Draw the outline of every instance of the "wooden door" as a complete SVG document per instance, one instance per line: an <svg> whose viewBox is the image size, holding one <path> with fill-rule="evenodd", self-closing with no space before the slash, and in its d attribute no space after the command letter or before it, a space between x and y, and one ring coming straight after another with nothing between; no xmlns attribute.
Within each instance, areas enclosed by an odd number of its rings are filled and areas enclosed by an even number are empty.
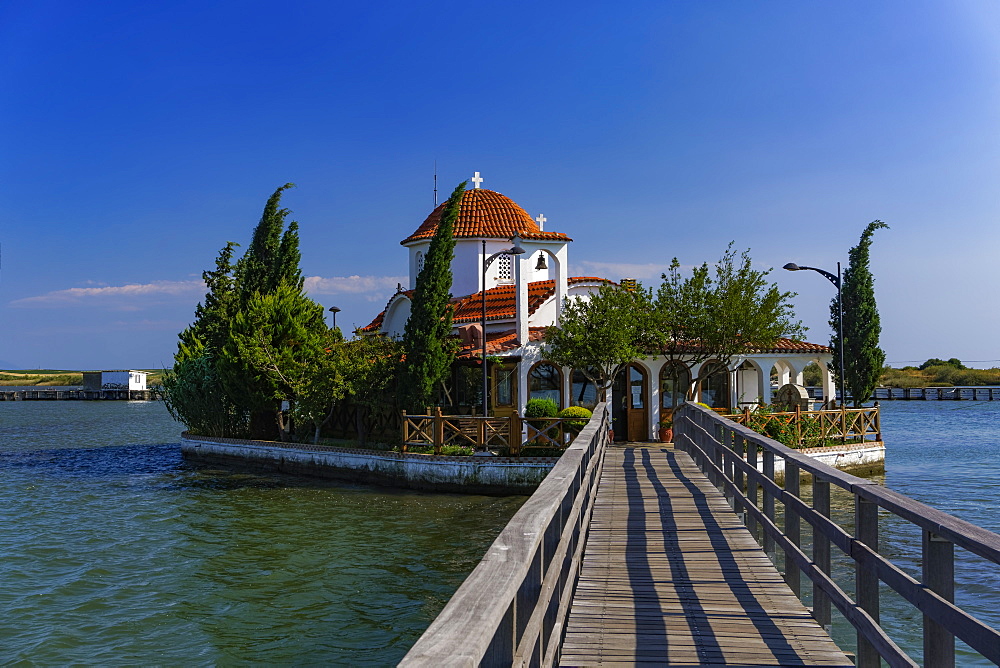
<svg viewBox="0 0 1000 668"><path fill-rule="evenodd" d="M644 368L631 364L627 370L628 378L626 404L628 441L647 441L649 437L648 402L648 379Z"/></svg>
<svg viewBox="0 0 1000 668"><path fill-rule="evenodd" d="M510 417L516 414L518 404L517 391L517 364L494 364L491 369L490 394L490 401L493 417Z"/></svg>

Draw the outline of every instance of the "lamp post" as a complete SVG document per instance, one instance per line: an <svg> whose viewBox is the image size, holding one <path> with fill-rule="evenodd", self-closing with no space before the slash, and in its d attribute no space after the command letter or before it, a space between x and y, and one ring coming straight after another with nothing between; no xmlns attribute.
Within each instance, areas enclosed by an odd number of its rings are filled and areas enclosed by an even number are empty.
<svg viewBox="0 0 1000 668"><path fill-rule="evenodd" d="M342 310L334 305L328 309L333 315L333 320L332 329L336 329L336 314Z"/></svg>
<svg viewBox="0 0 1000 668"><path fill-rule="evenodd" d="M499 251L487 257L486 252L486 240L482 239L482 255L483 259L482 270L481 299L481 331L482 374L482 397L483 417L488 417L488 374L486 354L487 353L486 344L486 272L491 263L499 257L505 255L515 256L526 253L525 249L521 247L521 240L518 234L511 239L514 244L512 248Z"/></svg>
<svg viewBox="0 0 1000 668"><path fill-rule="evenodd" d="M845 343L843 325L842 282L841 275L841 263L837 262L837 274L835 275L822 269L812 267L795 265L795 263L787 263L783 268L790 271L809 270L815 271L823 276L836 286L838 296L837 300L839 312L838 317L839 361L839 371L841 404L843 405L846 400L845 375L844 349Z"/></svg>

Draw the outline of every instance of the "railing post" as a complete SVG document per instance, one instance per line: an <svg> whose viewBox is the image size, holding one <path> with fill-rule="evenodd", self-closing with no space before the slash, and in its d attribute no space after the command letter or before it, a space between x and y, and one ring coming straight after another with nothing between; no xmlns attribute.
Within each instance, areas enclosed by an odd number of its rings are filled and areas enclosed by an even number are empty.
<svg viewBox="0 0 1000 668"><path fill-rule="evenodd" d="M801 405L796 403L795 410L795 418L794 416L795 423L796 443L803 445L802 441L801 422Z"/></svg>
<svg viewBox="0 0 1000 668"><path fill-rule="evenodd" d="M855 602L878 624L880 619L879 606L879 579L873 571L862 567L855 558ZM874 503L855 495L855 538L877 552L878 548L878 506ZM862 668L880 668L880 655L859 631L857 639L857 667Z"/></svg>
<svg viewBox="0 0 1000 668"><path fill-rule="evenodd" d="M773 495L765 488L762 492L763 511L766 517L773 523L775 519L775 500ZM775 477L774 466L774 453L765 448L763 455L763 475L773 482ZM763 548L766 553L773 558L773 554L775 550L774 539L766 529L763 533Z"/></svg>
<svg viewBox="0 0 1000 668"><path fill-rule="evenodd" d="M522 441L522 428L520 416L515 413L508 418L509 422L509 451L512 456L520 456Z"/></svg>
<svg viewBox="0 0 1000 668"><path fill-rule="evenodd" d="M746 522L746 510L740 494L744 489L744 484L745 476L742 469L734 465L733 467L732 476L737 493L734 497L734 509L738 513L742 514L744 522ZM740 434L733 433L733 445L734 457L744 461L745 457L746 447L744 437Z"/></svg>
<svg viewBox="0 0 1000 668"><path fill-rule="evenodd" d="M813 529L813 560L818 568L828 576L831 572L831 541L819 530ZM831 624L831 602L829 596L814 582L813 587L813 618L822 626L829 631ZM831 509L830 492L830 483L813 476L813 508L824 517L829 518Z"/></svg>
<svg viewBox="0 0 1000 668"><path fill-rule="evenodd" d="M441 409L440 407L436 407L433 419L433 437L434 455L441 455L444 438L444 420Z"/></svg>
<svg viewBox="0 0 1000 668"><path fill-rule="evenodd" d="M954 547L951 542L924 529L922 545L922 580L927 587L949 602L954 602ZM924 614L923 628L924 665L936 667L955 667L955 637L943 627Z"/></svg>
<svg viewBox="0 0 1000 668"><path fill-rule="evenodd" d="M725 430L723 425L713 419L712 423L714 427L715 437L713 444L712 456L711 459L715 466L718 470L713 469L712 479L714 477L713 484L721 490L724 484L722 478L724 474L723 467L723 455L722 450L725 440Z"/></svg>
<svg viewBox="0 0 1000 668"><path fill-rule="evenodd" d="M752 441L746 444L746 456L749 467L755 470L757 469L758 453L758 447L756 443ZM758 484L752 479L747 479L747 496L749 503L756 508L758 499ZM757 520L753 517L747 514L746 523L748 528L756 541L757 538Z"/></svg>
<svg viewBox="0 0 1000 668"><path fill-rule="evenodd" d="M875 423L876 436L876 440L880 442L882 441L881 427L880 414L880 407L879 402L876 401L874 404L875 416L874 425Z"/></svg>
<svg viewBox="0 0 1000 668"><path fill-rule="evenodd" d="M487 442L487 433L486 417L477 420L477 450L488 451Z"/></svg>
<svg viewBox="0 0 1000 668"><path fill-rule="evenodd" d="M733 460L733 432L724 427L723 432L722 450L720 452L723 474L724 477L731 481L733 478L733 471L734 467ZM734 495L725 484L725 480L723 480L723 493L732 508L736 508Z"/></svg>
<svg viewBox="0 0 1000 668"><path fill-rule="evenodd" d="M784 504L784 512L785 534L797 548L801 543L801 522L799 516L788 504ZM785 488L786 492L796 497L800 497L800 469L798 464L785 460ZM800 570L786 551L785 558L785 581L796 597L800 597Z"/></svg>

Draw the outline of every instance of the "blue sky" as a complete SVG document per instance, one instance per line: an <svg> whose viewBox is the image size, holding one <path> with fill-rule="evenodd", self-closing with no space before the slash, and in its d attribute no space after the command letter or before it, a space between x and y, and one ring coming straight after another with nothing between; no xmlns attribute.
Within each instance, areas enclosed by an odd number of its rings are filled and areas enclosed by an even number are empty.
<svg viewBox="0 0 1000 668"><path fill-rule="evenodd" d="M873 218L892 226L878 233L871 254L889 362L955 357L998 366L1000 318L993 276L1000 249L1000 10L994 1L770 2L553 2L455 3L66 2L10 0L0 5L0 368L146 368L170 364L177 337L204 293L197 281L226 241L246 242L268 195L285 181L298 184L283 200L301 225L303 268L315 299L341 308L339 326L363 326L378 312L406 272L406 254L399 244L431 211L434 161L443 192L480 170L488 187L502 192L575 239L570 250L573 273L654 280L674 255L685 264L716 260L731 239L767 268L791 262L834 269ZM808 340L826 343L830 285L817 274L774 272L782 288L797 291L797 313L810 328Z"/></svg>

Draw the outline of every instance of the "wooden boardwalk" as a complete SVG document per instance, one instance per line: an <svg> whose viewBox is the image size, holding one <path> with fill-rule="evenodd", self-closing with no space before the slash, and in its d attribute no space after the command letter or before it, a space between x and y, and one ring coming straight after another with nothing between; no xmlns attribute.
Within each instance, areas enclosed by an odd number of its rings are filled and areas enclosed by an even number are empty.
<svg viewBox="0 0 1000 668"><path fill-rule="evenodd" d="M853 666L798 600L717 489L709 483L687 454L658 445L610 447L605 457L579 579L572 603L561 653L561 666L667 665L672 666Z"/></svg>

